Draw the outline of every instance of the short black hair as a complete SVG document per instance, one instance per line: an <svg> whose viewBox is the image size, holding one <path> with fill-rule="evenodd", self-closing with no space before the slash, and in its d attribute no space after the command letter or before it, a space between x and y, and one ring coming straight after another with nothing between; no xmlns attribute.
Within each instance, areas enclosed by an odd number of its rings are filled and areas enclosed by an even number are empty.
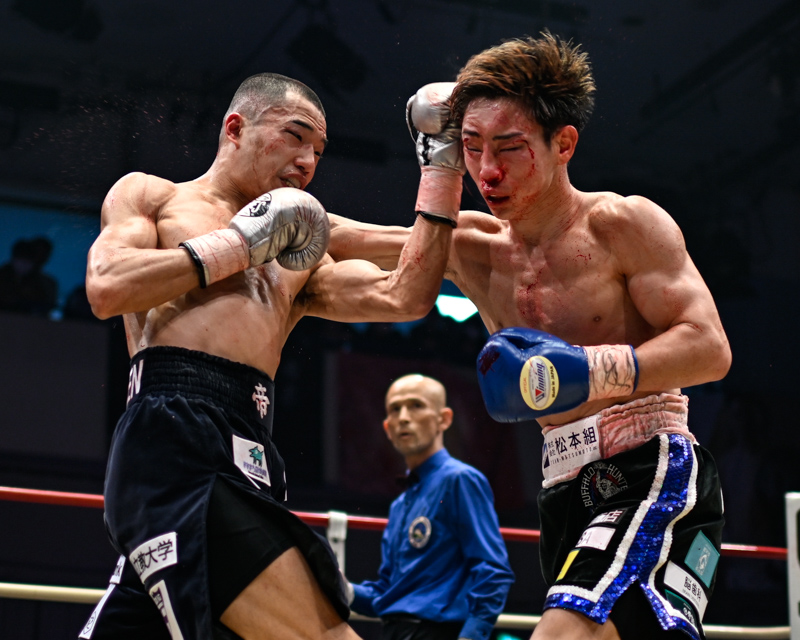
<svg viewBox="0 0 800 640"><path fill-rule="evenodd" d="M274 73L259 73L246 78L240 85L233 97L225 117L235 111L243 112L245 116L255 116L256 106L279 104L285 100L287 93L294 91L313 104L325 118L326 114L321 101L315 92L302 82L286 76Z"/></svg>

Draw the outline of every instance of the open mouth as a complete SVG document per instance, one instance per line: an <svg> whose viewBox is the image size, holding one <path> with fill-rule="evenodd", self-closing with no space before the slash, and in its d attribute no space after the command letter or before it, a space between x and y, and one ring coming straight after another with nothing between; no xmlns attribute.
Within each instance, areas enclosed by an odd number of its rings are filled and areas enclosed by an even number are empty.
<svg viewBox="0 0 800 640"><path fill-rule="evenodd" d="M509 200L511 196L498 196L489 195L485 196L486 202L491 206L495 206L503 204Z"/></svg>

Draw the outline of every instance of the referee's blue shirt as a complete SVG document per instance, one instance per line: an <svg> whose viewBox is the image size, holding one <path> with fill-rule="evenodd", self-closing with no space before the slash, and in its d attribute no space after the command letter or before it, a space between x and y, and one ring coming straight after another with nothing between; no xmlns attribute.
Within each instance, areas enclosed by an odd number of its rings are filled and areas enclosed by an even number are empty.
<svg viewBox="0 0 800 640"><path fill-rule="evenodd" d="M363 615L381 617L392 614L405 614L436 622L463 622L460 637L476 640L487 640L505 603L509 589L514 580L494 508L492 491L484 474L453 457L443 448L414 470L419 479L392 503L382 542L382 560L378 580L354 584L355 598L350 608Z"/></svg>

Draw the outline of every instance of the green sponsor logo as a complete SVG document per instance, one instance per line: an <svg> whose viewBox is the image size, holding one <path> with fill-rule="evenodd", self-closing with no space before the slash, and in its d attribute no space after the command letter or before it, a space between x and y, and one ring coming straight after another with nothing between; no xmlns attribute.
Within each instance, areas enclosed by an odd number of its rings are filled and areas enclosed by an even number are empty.
<svg viewBox="0 0 800 640"><path fill-rule="evenodd" d="M685 559L686 566L693 571L698 578L708 587L710 587L720 556L719 552L701 531L696 536L688 553Z"/></svg>

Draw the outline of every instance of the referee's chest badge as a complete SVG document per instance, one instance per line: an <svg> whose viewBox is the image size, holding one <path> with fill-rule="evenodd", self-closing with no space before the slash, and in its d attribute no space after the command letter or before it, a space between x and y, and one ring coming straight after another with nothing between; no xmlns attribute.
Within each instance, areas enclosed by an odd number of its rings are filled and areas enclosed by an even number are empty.
<svg viewBox="0 0 800 640"><path fill-rule="evenodd" d="M432 526L430 520L424 516L419 516L413 520L408 530L409 543L415 548L420 549L424 547L429 541L432 531Z"/></svg>

